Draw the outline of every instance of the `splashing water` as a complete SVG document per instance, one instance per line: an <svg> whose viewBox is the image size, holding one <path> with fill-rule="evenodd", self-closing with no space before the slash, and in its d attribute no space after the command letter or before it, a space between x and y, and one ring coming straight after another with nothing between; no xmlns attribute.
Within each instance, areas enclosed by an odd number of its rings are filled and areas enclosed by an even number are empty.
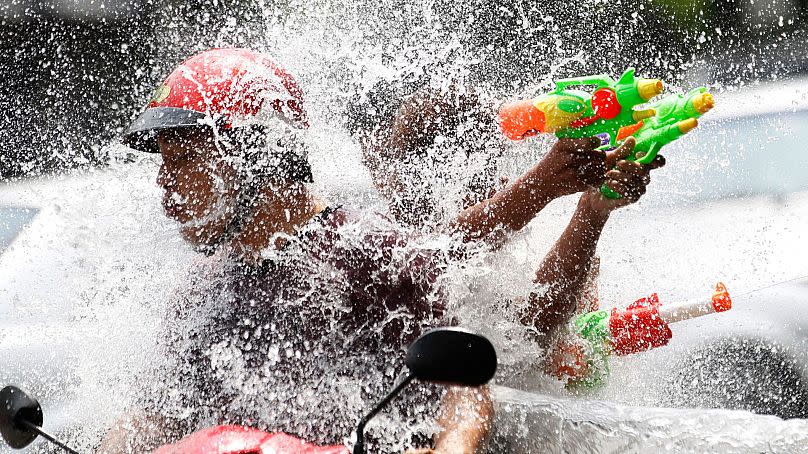
<svg viewBox="0 0 808 454"><path fill-rule="evenodd" d="M183 290L198 261L160 210L160 191L154 183L158 162L150 157L134 156L122 146L110 145L99 154L111 157L109 167L2 187L2 203L39 209L26 230L0 257L3 280L0 332L0 349L4 363L0 383L13 382L31 390L45 406L48 424L64 429L75 448L89 452L104 432L139 396L133 395L141 373L159 354L154 346L167 305ZM157 25L153 74L164 73L184 57L208 47L237 45L266 50L297 75L305 89L312 128L306 134L316 186L331 203L386 211L385 203L374 189L357 141L345 129L344 109L351 100L363 99L379 80L397 84L418 80L440 91L457 84L476 85L494 100L512 95L531 96L556 77L586 72L618 72L640 52L629 51L612 25L604 30L592 25L606 7L604 2L583 2L578 18L568 18L548 6L547 12L508 4L509 17L486 22L493 8L469 1L451 11L431 1L375 3L290 0L281 6L258 1L219 22L172 19L172 8ZM615 360L614 381L595 395L571 399L561 384L540 374L542 351L503 301L531 292L535 268L567 222L575 200L568 198L552 203L525 232L513 236L502 251L480 254L446 273L451 311L467 326L493 339L504 370L519 376L500 378L503 384L519 385L533 394L498 387L499 413L493 452L571 451L614 452L638 450L792 451L805 444L806 423L741 412L644 408L677 403L659 398L662 379L627 393L621 387L656 363L641 356ZM645 200L614 215L601 240L601 298L605 306L620 305L656 290L670 299L690 298L720 278L745 290L804 273L807 239L803 227L808 216L805 193L787 194L785 203L773 203L765 197L721 201L683 208L674 198L702 202L688 190L711 192L697 163L716 161L719 175L748 174L736 159L747 151L730 137L718 137L699 149L695 138L687 138L668 150L669 165ZM432 195L445 213L456 208L464 182L484 167L479 155L424 169L423 183L442 189ZM542 156L551 141L541 138L531 142L509 145L498 164L500 172L513 178ZM695 66L695 57L679 52L661 57L665 46L656 38L649 58L640 62L655 75L681 81L684 67ZM514 40L495 49L479 42L484 34L493 42L509 39L510 32L538 38L525 50ZM346 388L334 393L356 409L368 406L357 389ZM625 33L641 33L642 23L627 21ZM595 44L579 38L597 34L605 39ZM773 132L787 127L773 119L767 125ZM432 247L448 248L448 240L438 237ZM257 384L238 382L233 387L254 389ZM213 356L228 358L225 345ZM391 376L386 383L373 383L377 390L392 384ZM269 350L286 356L281 344ZM695 328L709 328L707 321L698 321ZM134 87L144 95L153 87ZM686 336L699 336L698 329L690 329ZM497 35L490 27L508 29Z"/></svg>

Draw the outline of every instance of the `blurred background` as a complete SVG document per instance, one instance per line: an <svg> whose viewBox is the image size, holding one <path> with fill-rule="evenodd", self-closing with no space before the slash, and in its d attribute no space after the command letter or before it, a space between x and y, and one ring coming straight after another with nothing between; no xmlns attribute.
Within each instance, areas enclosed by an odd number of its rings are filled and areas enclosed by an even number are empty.
<svg viewBox="0 0 808 454"><path fill-rule="evenodd" d="M279 42L272 32L293 29L308 21L313 33L341 33L337 40L370 43L384 36L382 57L392 61L403 58L424 60L412 53L415 47L461 55L469 77L507 93L528 89L551 76L604 72L617 73L629 65L637 66L639 74L662 78L671 83L740 85L791 76L808 70L808 36L805 23L808 6L807 0L642 0L637 2L581 1L572 6L562 1L539 2L470 0L462 2L408 2L385 0L373 3L281 0L2 0L0 7L0 71L5 86L0 95L0 179L21 178L37 174L104 163L106 158L100 147L117 137L131 118L136 115L162 77L184 57L213 45L245 45L270 49ZM332 84L353 83L364 69L349 63L330 73ZM329 17L350 17L349 22L327 24Z"/></svg>

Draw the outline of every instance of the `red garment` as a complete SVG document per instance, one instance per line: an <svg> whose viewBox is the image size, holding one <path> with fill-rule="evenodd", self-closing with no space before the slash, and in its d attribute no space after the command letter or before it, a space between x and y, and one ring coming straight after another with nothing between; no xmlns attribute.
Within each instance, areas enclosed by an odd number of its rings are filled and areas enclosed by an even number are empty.
<svg viewBox="0 0 808 454"><path fill-rule="evenodd" d="M191 453L200 454L349 454L346 446L317 446L303 441L296 437L282 433L269 433L251 428L236 426L216 426L196 432L173 444L163 446L154 451L153 454L187 454Z"/></svg>

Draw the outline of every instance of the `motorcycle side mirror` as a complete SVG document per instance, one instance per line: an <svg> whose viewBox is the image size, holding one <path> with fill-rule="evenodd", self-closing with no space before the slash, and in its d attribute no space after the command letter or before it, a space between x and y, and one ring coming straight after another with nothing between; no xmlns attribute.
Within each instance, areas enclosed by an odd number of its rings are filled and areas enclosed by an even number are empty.
<svg viewBox="0 0 808 454"><path fill-rule="evenodd" d="M14 386L6 386L0 392L0 434L4 440L11 448L18 449L25 448L40 435L70 454L78 454L62 442L46 432L42 429L43 419L43 413L40 405L37 400L29 396L22 390Z"/></svg>
<svg viewBox="0 0 808 454"><path fill-rule="evenodd" d="M457 328L442 328L432 330L422 335L409 347L405 362L411 373L419 380L450 385L471 386L479 386L487 383L495 375L497 364L496 352L490 341L485 337Z"/></svg>
<svg viewBox="0 0 808 454"><path fill-rule="evenodd" d="M356 442L353 449L353 454L364 454L364 429L367 423L414 379L436 383L465 386L479 386L487 383L495 375L497 360L495 349L488 339L459 328L438 328L424 333L409 347L405 361L410 373L390 393L359 421L356 431Z"/></svg>
<svg viewBox="0 0 808 454"><path fill-rule="evenodd" d="M7 386L0 391L0 433L7 444L14 449L21 449L29 445L38 435L35 431L23 426L20 421L27 421L40 427L43 422L43 415L41 407L37 400L29 396L19 388L12 386Z"/></svg>

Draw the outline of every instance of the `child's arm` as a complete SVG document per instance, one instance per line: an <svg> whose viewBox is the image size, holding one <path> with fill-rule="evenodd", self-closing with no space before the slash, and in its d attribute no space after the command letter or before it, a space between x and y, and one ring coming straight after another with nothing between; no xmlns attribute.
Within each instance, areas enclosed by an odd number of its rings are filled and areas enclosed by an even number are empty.
<svg viewBox="0 0 808 454"><path fill-rule="evenodd" d="M440 413L437 422L442 430L435 436L435 449L420 449L410 450L405 454L474 454L479 450L483 441L487 436L493 423L494 408L488 385L477 388L450 388L442 400Z"/></svg>
<svg viewBox="0 0 808 454"><path fill-rule="evenodd" d="M614 151L608 159L617 161L616 167L606 173L606 185L624 196L619 199L609 199L603 196L599 189L591 189L583 193L570 223L540 265L534 281L541 291L532 293L521 315L522 322L537 329L546 343L559 326L564 325L575 312L584 287L602 230L613 210L635 202L644 194L650 181L650 171L664 165L664 159L660 156L647 166L621 159L630 154L634 144L633 139L627 139L623 146Z"/></svg>
<svg viewBox="0 0 808 454"><path fill-rule="evenodd" d="M583 191L591 187L596 187L603 183L608 166L607 155L595 149L600 145L599 139L585 138L581 139L560 139L542 160L507 187L497 192L490 198L474 205L461 212L452 225L453 232L460 234L464 242L470 242L488 239L503 231L518 231L526 225L551 201L559 197Z"/></svg>

